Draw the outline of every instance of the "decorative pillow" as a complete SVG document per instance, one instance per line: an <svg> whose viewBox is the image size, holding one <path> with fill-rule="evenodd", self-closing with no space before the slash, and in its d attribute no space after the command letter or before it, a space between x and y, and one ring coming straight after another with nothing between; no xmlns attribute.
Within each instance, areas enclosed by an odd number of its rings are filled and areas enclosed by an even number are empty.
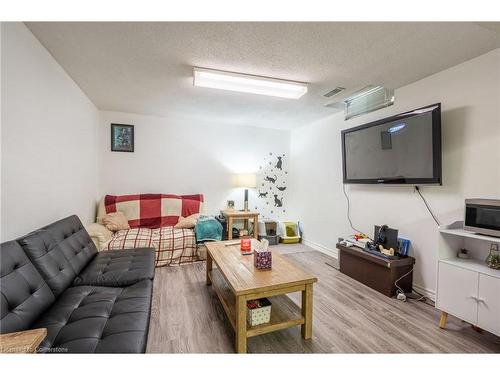
<svg viewBox="0 0 500 375"><path fill-rule="evenodd" d="M110 230L105 227L104 225L96 223L86 224L85 228L96 245L99 251L102 250L104 244L108 242L112 238L113 234Z"/></svg>
<svg viewBox="0 0 500 375"><path fill-rule="evenodd" d="M105 215L103 219L103 223L106 227L108 229L112 231L126 230L130 229L130 227L127 219L123 213L119 211L115 212L113 212Z"/></svg>
<svg viewBox="0 0 500 375"><path fill-rule="evenodd" d="M194 228L199 218L200 214L192 214L191 216L185 217L180 216L179 219L178 223L173 227L177 228L181 228L185 229Z"/></svg>

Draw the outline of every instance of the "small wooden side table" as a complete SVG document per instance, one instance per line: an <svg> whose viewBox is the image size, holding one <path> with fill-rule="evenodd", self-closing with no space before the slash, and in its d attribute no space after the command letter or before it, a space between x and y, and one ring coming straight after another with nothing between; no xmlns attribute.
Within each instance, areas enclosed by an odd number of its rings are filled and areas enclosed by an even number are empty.
<svg viewBox="0 0 500 375"><path fill-rule="evenodd" d="M19 353L36 353L37 348L47 335L47 328L40 328L38 329L28 330L24 331L9 333L0 335L0 353L18 354Z"/></svg>
<svg viewBox="0 0 500 375"><path fill-rule="evenodd" d="M230 210L226 210L222 212L227 219L228 240L232 240L232 228L234 220L244 220L245 228L248 228L248 221L252 219L253 225L253 237L257 239L258 237L258 220L259 212L244 211Z"/></svg>

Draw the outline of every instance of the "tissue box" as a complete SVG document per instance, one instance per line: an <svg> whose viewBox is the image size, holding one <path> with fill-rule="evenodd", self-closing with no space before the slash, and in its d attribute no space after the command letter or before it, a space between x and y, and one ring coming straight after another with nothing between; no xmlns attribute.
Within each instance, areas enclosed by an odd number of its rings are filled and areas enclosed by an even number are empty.
<svg viewBox="0 0 500 375"><path fill-rule="evenodd" d="M272 254L270 250L269 249L263 250L259 249L255 249L254 254L254 266L258 269L271 269L272 267Z"/></svg>

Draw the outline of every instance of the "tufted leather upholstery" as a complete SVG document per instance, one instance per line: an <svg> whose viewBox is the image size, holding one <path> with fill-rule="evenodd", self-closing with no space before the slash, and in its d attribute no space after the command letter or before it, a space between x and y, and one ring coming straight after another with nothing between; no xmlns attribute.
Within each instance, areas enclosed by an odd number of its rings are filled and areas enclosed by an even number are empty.
<svg viewBox="0 0 500 375"><path fill-rule="evenodd" d="M62 352L109 353L113 352L128 353L145 352L151 306L152 284L154 273L155 251L150 248L98 252L77 216L71 216L29 234L21 239L1 244L0 259L0 328L2 333L45 327L49 332L41 347L41 351Z"/></svg>
<svg viewBox="0 0 500 375"><path fill-rule="evenodd" d="M74 215L58 221L29 234L18 240L23 247L28 256L47 283L56 297L60 295L64 290L70 286L77 275L94 256L97 252L96 247L77 216Z"/></svg>
<svg viewBox="0 0 500 375"><path fill-rule="evenodd" d="M0 283L1 287L0 302L0 333L4 333L24 330L28 329L38 316L44 312L55 300L53 293L27 257L20 246L15 240L1 244L0 256Z"/></svg>
<svg viewBox="0 0 500 375"><path fill-rule="evenodd" d="M50 349L55 352L62 351L72 353L110 353L114 352L127 353L144 352L146 347L152 288L152 280L144 280L131 286L123 288L116 288L89 286L80 286L67 289L58 299L51 309L44 314L39 321L34 324L33 328L47 327L48 335L39 348L42 352Z"/></svg>
<svg viewBox="0 0 500 375"><path fill-rule="evenodd" d="M155 252L153 248L136 248L134 249L105 251L98 253L80 274L74 280L73 285L126 286L145 279L153 279L154 275L155 259Z"/></svg>

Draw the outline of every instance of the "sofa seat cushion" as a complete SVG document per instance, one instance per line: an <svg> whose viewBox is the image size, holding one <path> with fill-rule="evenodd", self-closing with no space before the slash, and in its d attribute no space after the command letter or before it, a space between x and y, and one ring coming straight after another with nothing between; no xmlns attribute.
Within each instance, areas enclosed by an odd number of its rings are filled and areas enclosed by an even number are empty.
<svg viewBox="0 0 500 375"><path fill-rule="evenodd" d="M74 286L83 285L108 286L114 287L121 286L127 286L146 279L153 279L154 275L155 261L155 252L154 248L136 248L138 249L117 250L101 252L97 254L87 266L75 279L73 283Z"/></svg>
<svg viewBox="0 0 500 375"><path fill-rule="evenodd" d="M145 351L147 340L151 302L152 280L144 280L131 286L123 288L118 288L91 286L81 286L68 288L56 301L54 305L36 322L32 328L47 328L48 332L47 336L40 346L40 351L44 352L71 353L140 353Z"/></svg>

